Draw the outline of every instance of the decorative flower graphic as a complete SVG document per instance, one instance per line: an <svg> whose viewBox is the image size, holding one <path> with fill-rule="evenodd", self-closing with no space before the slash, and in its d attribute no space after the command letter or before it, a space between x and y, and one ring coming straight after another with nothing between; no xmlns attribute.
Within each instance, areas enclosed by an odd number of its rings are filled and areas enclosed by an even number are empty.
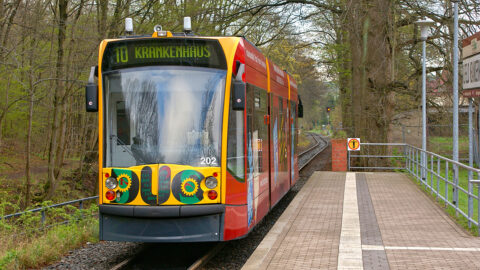
<svg viewBox="0 0 480 270"><path fill-rule="evenodd" d="M124 174L121 174L117 177L118 181L118 185L119 191L124 192L128 190L130 188L131 184L132 181L130 176L126 174L122 173Z"/></svg>
<svg viewBox="0 0 480 270"><path fill-rule="evenodd" d="M195 180L191 178L187 178L181 183L181 187L182 193L186 195L187 196L191 196L195 195L198 190L198 186L196 181Z"/></svg>

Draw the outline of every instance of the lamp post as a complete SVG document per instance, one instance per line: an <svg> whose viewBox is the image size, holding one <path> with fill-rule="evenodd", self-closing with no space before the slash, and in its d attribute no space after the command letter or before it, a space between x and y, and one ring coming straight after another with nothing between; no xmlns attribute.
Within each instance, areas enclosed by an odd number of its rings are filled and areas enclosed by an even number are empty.
<svg viewBox="0 0 480 270"><path fill-rule="evenodd" d="M422 168L422 180L425 181L426 179L425 171L426 159L426 143L427 145L426 137L427 139L426 130L427 119L426 110L426 41L429 35L429 27L435 25L434 21L427 19L422 19L424 20L419 20L414 23L420 26L421 34L420 38L423 42L422 41L423 46L422 59L422 149L423 151L421 156Z"/></svg>
<svg viewBox="0 0 480 270"><path fill-rule="evenodd" d="M459 158L458 143L458 134L459 130L458 123L458 69L458 10L458 4L459 0L451 0L454 4L454 17L453 50L453 160L457 162ZM453 202L455 205L458 200L458 192L455 186L458 186L458 166L454 164L453 169L454 179L455 187L454 185Z"/></svg>

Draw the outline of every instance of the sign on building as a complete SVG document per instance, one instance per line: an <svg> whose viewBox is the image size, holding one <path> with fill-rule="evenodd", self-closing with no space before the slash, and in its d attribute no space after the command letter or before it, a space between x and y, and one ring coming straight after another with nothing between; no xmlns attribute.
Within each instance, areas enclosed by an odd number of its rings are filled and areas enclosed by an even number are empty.
<svg viewBox="0 0 480 270"><path fill-rule="evenodd" d="M463 51L462 49L463 59L463 90L462 92L464 97L480 97L480 32L478 32L473 35L463 40L462 43Z"/></svg>

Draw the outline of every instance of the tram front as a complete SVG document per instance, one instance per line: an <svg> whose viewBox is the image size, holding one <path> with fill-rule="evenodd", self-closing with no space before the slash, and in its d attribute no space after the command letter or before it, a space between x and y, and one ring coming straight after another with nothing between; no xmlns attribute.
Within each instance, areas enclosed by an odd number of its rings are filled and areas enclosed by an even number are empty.
<svg viewBox="0 0 480 270"><path fill-rule="evenodd" d="M103 41L100 47L99 84L98 100L100 130L99 149L101 167L100 186L100 240L162 242L222 241L222 215L225 207L221 202L221 170L222 134L227 66L224 52L218 40L187 37L166 38L131 38Z"/></svg>

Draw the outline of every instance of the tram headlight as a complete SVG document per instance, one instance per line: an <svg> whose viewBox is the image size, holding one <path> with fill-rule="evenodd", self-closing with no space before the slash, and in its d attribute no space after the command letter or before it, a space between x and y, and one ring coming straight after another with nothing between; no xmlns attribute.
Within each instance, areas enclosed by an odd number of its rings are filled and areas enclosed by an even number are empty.
<svg viewBox="0 0 480 270"><path fill-rule="evenodd" d="M107 178L105 182L105 186L109 189L114 189L118 186L118 182L116 178L110 177L108 178Z"/></svg>
<svg viewBox="0 0 480 270"><path fill-rule="evenodd" d="M205 183L206 187L210 189L213 189L217 187L218 183L217 179L213 177L208 177L207 179L206 177Z"/></svg>

